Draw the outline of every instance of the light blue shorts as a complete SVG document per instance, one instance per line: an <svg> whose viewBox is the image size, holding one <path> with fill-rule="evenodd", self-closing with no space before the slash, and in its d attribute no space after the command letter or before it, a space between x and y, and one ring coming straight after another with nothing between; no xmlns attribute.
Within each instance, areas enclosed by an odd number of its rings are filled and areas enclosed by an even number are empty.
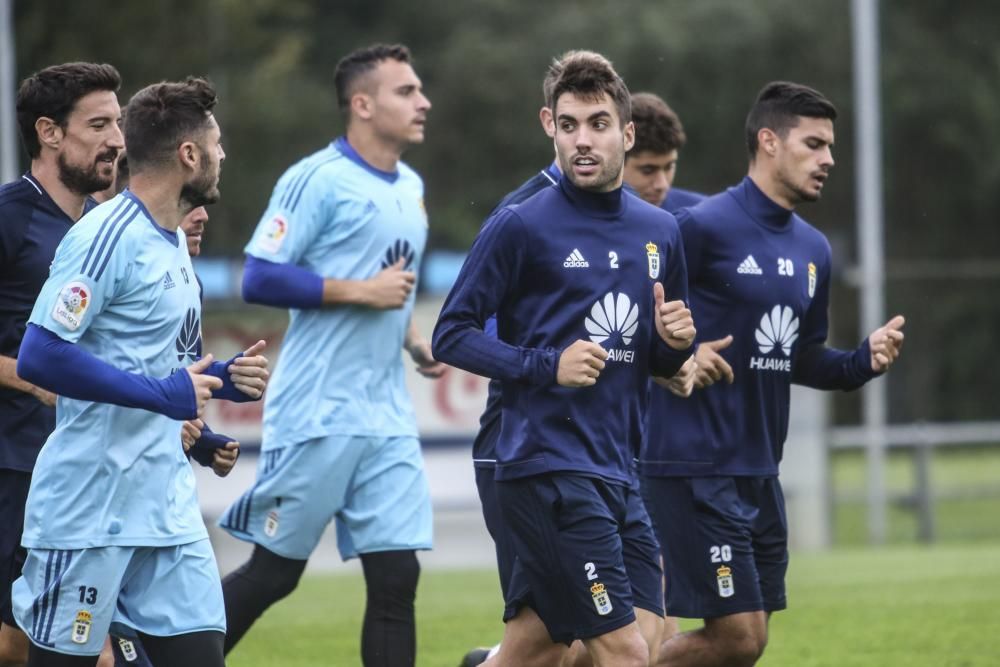
<svg viewBox="0 0 1000 667"><path fill-rule="evenodd" d="M331 520L336 520L338 550L344 560L366 553L396 550L420 550L432 548L432 514L429 490L418 439L411 437L328 436L299 444L263 451L258 462L257 479L253 487L232 505L219 521L219 525L237 538L255 543L283 557L299 560L308 560Z"/></svg>
<svg viewBox="0 0 1000 667"><path fill-rule="evenodd" d="M226 632L225 612L218 567L208 538L193 543L166 547L97 547L79 550L29 549L22 576L14 582L12 592L14 615L19 625L36 645L60 653L78 655L99 655L110 629L130 637L137 632L164 637L202 631Z"/></svg>

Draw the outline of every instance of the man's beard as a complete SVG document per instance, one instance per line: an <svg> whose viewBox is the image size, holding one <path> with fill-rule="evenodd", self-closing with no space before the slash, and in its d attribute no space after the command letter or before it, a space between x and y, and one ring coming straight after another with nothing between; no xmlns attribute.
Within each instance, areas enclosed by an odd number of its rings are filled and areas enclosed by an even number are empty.
<svg viewBox="0 0 1000 667"><path fill-rule="evenodd" d="M106 158L108 154L101 154L89 169L82 168L68 163L64 155L60 153L57 158L58 172L58 178L69 190L77 194L86 196L108 188L113 184L114 165L112 163L111 174L105 177L99 173L97 161Z"/></svg>
<svg viewBox="0 0 1000 667"><path fill-rule="evenodd" d="M221 197L217 185L217 180L213 179L206 167L195 181L183 184L180 196L181 200L185 202L190 206L189 210L205 205L213 204Z"/></svg>

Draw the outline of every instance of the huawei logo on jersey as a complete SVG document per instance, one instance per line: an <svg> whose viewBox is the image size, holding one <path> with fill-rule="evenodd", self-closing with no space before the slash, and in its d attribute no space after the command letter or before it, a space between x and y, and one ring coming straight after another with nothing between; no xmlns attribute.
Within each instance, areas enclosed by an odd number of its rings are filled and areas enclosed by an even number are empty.
<svg viewBox="0 0 1000 667"><path fill-rule="evenodd" d="M404 239L397 239L394 244L388 248L383 258L381 265L383 269L387 268L393 265L401 259L405 259L403 269L409 271L412 267L415 255L415 251L408 241Z"/></svg>
<svg viewBox="0 0 1000 667"><path fill-rule="evenodd" d="M625 346L629 346L638 327L638 304L632 304L628 296L623 293L615 294L610 292L592 306L589 317L585 317L585 326L591 341L601 344L618 334ZM635 350L608 349L609 360L630 363L634 361Z"/></svg>
<svg viewBox="0 0 1000 667"><path fill-rule="evenodd" d="M779 349L787 357L791 357L792 347L798 336L799 321L790 307L777 305L769 312L763 315L759 326L755 332L755 337L761 353L765 355L770 354L772 350ZM787 372L791 372L791 359L751 357L750 366L751 370L775 370Z"/></svg>
<svg viewBox="0 0 1000 667"><path fill-rule="evenodd" d="M190 364L196 362L201 345L201 331L200 322L197 311L193 308L189 308L175 343L178 361L182 364Z"/></svg>

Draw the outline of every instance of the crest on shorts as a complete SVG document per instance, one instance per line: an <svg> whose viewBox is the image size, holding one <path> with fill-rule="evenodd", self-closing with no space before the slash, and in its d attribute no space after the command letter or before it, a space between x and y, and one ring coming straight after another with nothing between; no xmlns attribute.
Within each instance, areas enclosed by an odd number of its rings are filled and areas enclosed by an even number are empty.
<svg viewBox="0 0 1000 667"><path fill-rule="evenodd" d="M267 224L262 234L258 240L258 246L264 251L275 255L279 251L288 232L288 223L280 214L276 214Z"/></svg>
<svg viewBox="0 0 1000 667"><path fill-rule="evenodd" d="M817 280L817 271L815 263L810 262L808 265L808 294L810 298L814 297Z"/></svg>
<svg viewBox="0 0 1000 667"><path fill-rule="evenodd" d="M92 623L92 617L91 613L85 610L81 610L77 612L75 620L72 626L72 631L71 638L72 642L79 644L87 644Z"/></svg>
<svg viewBox="0 0 1000 667"><path fill-rule="evenodd" d="M125 638L118 638L119 647L126 662L135 662L138 658L138 654L134 644L132 641Z"/></svg>
<svg viewBox="0 0 1000 667"><path fill-rule="evenodd" d="M590 589L594 602L598 614L603 616L609 614L613 608L608 594L603 584L599 583L594 583Z"/></svg>
<svg viewBox="0 0 1000 667"><path fill-rule="evenodd" d="M660 256L657 245L650 241L646 244L648 268L648 274L651 279L658 279L660 272Z"/></svg>
<svg viewBox="0 0 1000 667"><path fill-rule="evenodd" d="M277 510L272 510L266 515L264 528L264 532L267 537L274 537L277 532L279 524L279 518Z"/></svg>
<svg viewBox="0 0 1000 667"><path fill-rule="evenodd" d="M65 285L60 291L55 303L52 313L52 318L72 332L78 329L89 306L92 299L89 288L83 283L76 280Z"/></svg>
<svg viewBox="0 0 1000 667"><path fill-rule="evenodd" d="M718 568L717 573L718 590L720 597L725 598L732 597L734 594L734 588L731 568L724 565Z"/></svg>

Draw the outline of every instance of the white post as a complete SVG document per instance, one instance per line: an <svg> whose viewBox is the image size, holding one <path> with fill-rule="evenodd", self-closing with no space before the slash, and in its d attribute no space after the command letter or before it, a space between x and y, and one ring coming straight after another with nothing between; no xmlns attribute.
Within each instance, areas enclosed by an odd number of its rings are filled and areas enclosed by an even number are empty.
<svg viewBox="0 0 1000 667"><path fill-rule="evenodd" d="M0 183L6 183L14 180L17 175L17 148L18 144L15 117L15 91L16 87L13 22L13 0L0 0Z"/></svg>
<svg viewBox="0 0 1000 667"><path fill-rule="evenodd" d="M857 230L861 271L860 291L861 313L861 336L866 336L883 323L885 314L883 226L883 178L882 163L879 39L879 0L852 0L853 68L856 126L855 148L856 162ZM885 452L887 413L887 389L884 379L870 383L863 391L863 418L866 437L869 541L875 544L884 543L887 531L887 505L885 485Z"/></svg>

